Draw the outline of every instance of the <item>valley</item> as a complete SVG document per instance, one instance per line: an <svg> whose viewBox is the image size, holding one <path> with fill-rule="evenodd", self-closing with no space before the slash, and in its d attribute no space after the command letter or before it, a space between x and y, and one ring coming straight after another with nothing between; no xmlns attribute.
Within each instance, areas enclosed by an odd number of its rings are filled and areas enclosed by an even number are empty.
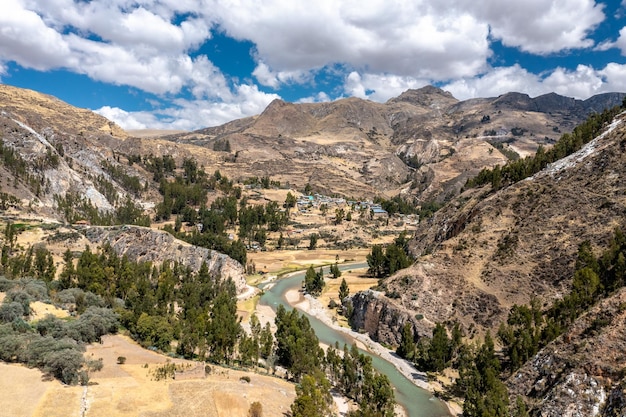
<svg viewBox="0 0 626 417"><path fill-rule="evenodd" d="M480 395L500 400L478 406L518 411L564 410L584 401L564 398L568 388L582 391L602 385L586 398L584 408L621 411L621 366L623 239L626 194L624 178L625 133L622 94L612 93L580 101L551 94L535 98L516 93L462 102L436 87L410 90L384 104L349 98L330 103L298 104L274 101L260 115L197 131L132 136L104 118L37 93L0 85L0 221L2 256L0 267L2 374L0 385L9 389L13 377L38 389L11 388L12 397L31 406L22 409L9 402L15 415L53 415L80 408L83 415L247 415L257 401L266 415L301 414L313 397L321 413L395 413L390 382L361 352L326 341L321 351L300 311L352 335L358 346L394 363L405 376L452 403L448 413L480 416L485 410L469 408L471 372L496 372L486 367L467 370L468 363L498 363L498 375ZM262 301L265 293L255 287L272 284L297 270L303 274L301 288L285 294L295 312L273 311ZM538 309L532 321L535 342L522 348L502 328L518 336L526 330L509 315L531 303ZM67 351L77 362L55 365L53 353L30 351L39 344ZM618 353L607 351L608 362L594 362L585 346L603 341ZM211 366L187 381L167 372L195 367L198 360ZM558 365L559 372L576 378L576 387L537 364L541 357ZM351 380L359 372L371 386ZM337 402L323 393L332 384ZM165 380L155 381L152 370L165 373Z"/></svg>

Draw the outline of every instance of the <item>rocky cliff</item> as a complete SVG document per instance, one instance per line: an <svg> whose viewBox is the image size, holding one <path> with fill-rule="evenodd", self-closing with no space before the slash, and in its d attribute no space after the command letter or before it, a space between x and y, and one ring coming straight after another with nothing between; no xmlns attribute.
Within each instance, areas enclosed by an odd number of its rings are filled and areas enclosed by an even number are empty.
<svg viewBox="0 0 626 417"><path fill-rule="evenodd" d="M204 261L206 263L213 277L231 278L236 286L238 295L242 293L247 289L244 274L244 269L241 264L224 254L204 248L198 247L176 239L169 233L148 228L133 226L116 226L112 227L86 227L82 231L89 241L98 245L108 244L121 256L126 254L130 260L141 262L150 262L159 264L166 260L174 261L189 267L194 271L198 271Z"/></svg>
<svg viewBox="0 0 626 417"><path fill-rule="evenodd" d="M430 337L432 334L432 324L422 320L421 316L409 311L394 303L379 292L369 290L354 294L349 301L352 305L353 309L353 313L351 317L351 324L353 329L361 332L367 333L372 340L392 346L396 346L400 344L401 340L402 330L407 322L410 323L414 334L420 336L426 336Z"/></svg>
<svg viewBox="0 0 626 417"><path fill-rule="evenodd" d="M535 176L493 193L489 187L466 191L429 219L421 222L410 245L418 260L417 264L384 280L380 285L388 297L378 296L374 308L365 303L356 304L365 311L355 313L366 318L369 308L378 311L395 310L423 315L425 323L458 320L470 335L489 329L496 330L513 304L527 304L534 295L547 305L570 290L578 246L585 240L592 242L598 250L606 245L616 227L625 228L626 198L626 128L623 113L600 135L578 152L554 164ZM359 324L380 341L393 345L397 343L397 336L385 336L388 332L378 330L376 321ZM393 311L388 311L385 316L393 317Z"/></svg>
<svg viewBox="0 0 626 417"><path fill-rule="evenodd" d="M626 290L623 288L614 295L600 303L574 323L569 331L542 350L525 365L514 373L507 381L512 405L520 395L530 407L533 415L546 416L623 416L626 412L626 382L624 370L626 366Z"/></svg>

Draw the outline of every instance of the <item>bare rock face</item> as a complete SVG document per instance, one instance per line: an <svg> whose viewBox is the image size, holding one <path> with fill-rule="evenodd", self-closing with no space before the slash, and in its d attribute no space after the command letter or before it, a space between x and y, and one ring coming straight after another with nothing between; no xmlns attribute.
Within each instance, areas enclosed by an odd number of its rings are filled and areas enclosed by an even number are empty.
<svg viewBox="0 0 626 417"><path fill-rule="evenodd" d="M549 305L551 300L569 292L578 246L587 239L599 248L605 247L615 227L625 228L626 196L626 128L624 116L620 116L607 130L576 153L555 163L535 176L493 193L488 187L466 191L419 225L409 245L419 263L384 280L383 286L386 293L396 295L395 303L434 322L458 321L467 329L476 327L480 331L490 329L494 332L513 304L527 304L533 295Z"/></svg>
<svg viewBox="0 0 626 417"><path fill-rule="evenodd" d="M351 318L351 323L354 330L362 331L368 334L372 340L392 346L397 346L401 343L402 332L403 328L407 322L411 323L414 335L420 337L425 335L429 337L432 335L432 326L418 319L409 311L399 306L393 304L392 301L385 297L379 292L368 290L356 294L351 297L351 301L353 308L353 314Z"/></svg>
<svg viewBox="0 0 626 417"><path fill-rule="evenodd" d="M530 407L532 415L545 416L590 416L597 415L610 416L623 415L626 410L626 397L624 391L624 359L623 355L626 350L626 312L624 308L626 300L626 289L622 288L616 294L601 302L578 320L569 331L544 348L532 359L510 377L507 381L512 404L520 395Z"/></svg>
<svg viewBox="0 0 626 417"><path fill-rule="evenodd" d="M132 261L160 263L166 260L176 261L183 265L190 267L196 273L204 261L207 265L210 273L214 278L220 276L224 279L231 278L236 286L238 295L246 290L243 265L224 254L204 248L194 246L174 238L169 233L139 226L114 226L112 227L87 227L83 232L90 242L98 245L109 244L120 256L127 255Z"/></svg>

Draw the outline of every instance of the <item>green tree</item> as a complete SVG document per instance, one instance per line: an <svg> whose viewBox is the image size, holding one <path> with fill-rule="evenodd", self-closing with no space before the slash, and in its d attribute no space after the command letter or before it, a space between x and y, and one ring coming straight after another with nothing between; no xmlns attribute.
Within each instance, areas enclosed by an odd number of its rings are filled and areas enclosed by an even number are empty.
<svg viewBox="0 0 626 417"><path fill-rule="evenodd" d="M278 249L282 249L284 245L285 241L285 240L283 236L282 232L281 232L277 241L277 247Z"/></svg>
<svg viewBox="0 0 626 417"><path fill-rule="evenodd" d="M367 262L369 267L368 272L374 276L379 278L384 275L385 265L385 258L382 247L381 245L374 245L370 253L366 257Z"/></svg>
<svg viewBox="0 0 626 417"><path fill-rule="evenodd" d="M410 322L406 322L403 327L402 336L400 344L395 352L401 357L410 360L412 360L415 356L416 347L413 333L412 326Z"/></svg>
<svg viewBox="0 0 626 417"><path fill-rule="evenodd" d="M310 241L308 249L311 250L317 249L316 248L318 239L318 235L315 233L314 233L310 235Z"/></svg>
<svg viewBox="0 0 626 417"><path fill-rule="evenodd" d="M302 376L306 374L311 374L320 368L321 360L324 353L319 345L319 341L306 316L300 314L294 309L289 312L280 304L277 310L275 322L276 324L276 352L279 364L285 367L295 380L299 381Z"/></svg>
<svg viewBox="0 0 626 417"><path fill-rule="evenodd" d="M322 372L318 371L311 375L304 375L300 383L296 387L296 398L291 407L292 417L322 417L331 415L330 408L332 401L332 397L330 393L330 384Z"/></svg>
<svg viewBox="0 0 626 417"><path fill-rule="evenodd" d="M295 196L290 192L288 192L286 198L285 203L285 207L288 208L292 208L296 206L297 200Z"/></svg>
<svg viewBox="0 0 626 417"><path fill-rule="evenodd" d="M508 394L506 386L499 378L500 370L500 363L496 356L493 341L489 332L487 332L484 341L473 358L469 358L463 361L464 365L460 371L459 381L465 392L465 399L463 407L463 415L469 417L482 417L486 416L501 417L508 416Z"/></svg>
<svg viewBox="0 0 626 417"><path fill-rule="evenodd" d="M339 298L343 305L343 300L347 297L349 296L349 288L345 279L346 278L343 278L339 289Z"/></svg>
<svg viewBox="0 0 626 417"><path fill-rule="evenodd" d="M222 284L211 307L209 331L208 339L212 358L226 363L230 363L240 334L242 330L240 323L242 318L237 315L236 294L236 290L235 285L230 277Z"/></svg>
<svg viewBox="0 0 626 417"><path fill-rule="evenodd" d="M342 223L345 217L345 212L343 208L341 208L335 210L335 224L337 225Z"/></svg>
<svg viewBox="0 0 626 417"><path fill-rule="evenodd" d="M141 314L136 327L137 335L143 346L147 347L154 346L165 352L169 352L171 342L174 338L174 330L166 318L159 316L151 316L145 313Z"/></svg>
<svg viewBox="0 0 626 417"><path fill-rule="evenodd" d="M320 266L320 271L316 272L312 265L307 270L304 281L305 291L310 294L314 296L320 295L325 285L322 268Z"/></svg>
<svg viewBox="0 0 626 417"><path fill-rule="evenodd" d="M336 279L338 278L343 274L338 266L337 261L335 264L331 265L330 269L330 273L331 273L333 278Z"/></svg>
<svg viewBox="0 0 626 417"><path fill-rule="evenodd" d="M446 367L448 362L451 358L450 339L448 338L446 329L441 323L437 323L435 328L433 331L433 335L428 352L427 366L429 370L440 372Z"/></svg>
<svg viewBox="0 0 626 417"><path fill-rule="evenodd" d="M274 337L269 323L268 321L261 331L259 336L260 342L260 352L261 356L265 359L269 358L273 351L274 347Z"/></svg>
<svg viewBox="0 0 626 417"><path fill-rule="evenodd" d="M411 259L407 255L404 250L394 244L389 244L385 250L384 263L384 270L386 275L390 275L394 273L399 270L406 268L411 265Z"/></svg>

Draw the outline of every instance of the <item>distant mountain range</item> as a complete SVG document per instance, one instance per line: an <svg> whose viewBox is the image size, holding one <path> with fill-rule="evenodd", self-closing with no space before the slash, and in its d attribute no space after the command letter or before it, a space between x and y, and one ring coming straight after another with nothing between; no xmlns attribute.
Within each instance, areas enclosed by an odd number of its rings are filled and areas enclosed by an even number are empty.
<svg viewBox="0 0 626 417"><path fill-rule="evenodd" d="M481 168L503 163L514 154L524 156L534 152L540 144L549 145L558 139L562 133L570 131L590 114L621 103L625 93L600 94L583 101L551 93L534 98L518 93L509 93L498 97L458 101L449 93L435 87L429 86L416 90L409 90L383 104L355 98L349 98L327 103L296 104L275 100L258 116L241 119L223 125L168 137L177 143L220 149L220 144L228 143L231 152L224 156L223 169L228 172L246 172L256 175L267 175L302 188L307 182L319 191L355 197L383 194L392 195L402 192L417 197L419 201L442 200L457 193L468 177L475 175Z"/></svg>
<svg viewBox="0 0 626 417"><path fill-rule="evenodd" d="M132 162L148 156L171 155L178 163L191 156L210 174L217 170L235 180L261 175L301 190L309 183L313 191L356 198L403 195L418 204L431 201L448 203L429 219L421 221L409 245L418 262L380 283L384 293L359 297L356 325L381 342L396 345L404 323L409 320L425 333L437 322L460 321L468 339L498 327L512 305L526 303L536 295L545 308L570 290L577 248L587 239L598 253L608 246L614 227L626 228L626 122L622 113L604 133L577 153L554 164L530 178L496 191L488 186L461 192L465 182L484 168L505 164L508 160L533 154L542 144L546 149L594 112L623 103L625 93L602 94L583 101L551 94L534 98L514 92L493 98L460 101L436 87L409 90L383 104L352 98L326 103L296 104L275 100L260 115L197 131L158 138L135 138L107 119L36 92L0 85L0 214L4 219L34 217L61 221L64 217L54 199L72 192L103 210L112 209L128 197L151 213L160 200L159 185L143 164ZM513 394L523 396L538 410L580 410L569 415L586 415L605 403L604 415L621 415L626 407L624 391L624 339L626 322L624 290L618 290L576 321L569 332L546 347L538 356L543 362L529 362L507 382ZM145 240L165 242L163 235L149 236ZM128 177L136 178L133 189L128 185ZM110 233L106 239L116 241L120 236Z"/></svg>

